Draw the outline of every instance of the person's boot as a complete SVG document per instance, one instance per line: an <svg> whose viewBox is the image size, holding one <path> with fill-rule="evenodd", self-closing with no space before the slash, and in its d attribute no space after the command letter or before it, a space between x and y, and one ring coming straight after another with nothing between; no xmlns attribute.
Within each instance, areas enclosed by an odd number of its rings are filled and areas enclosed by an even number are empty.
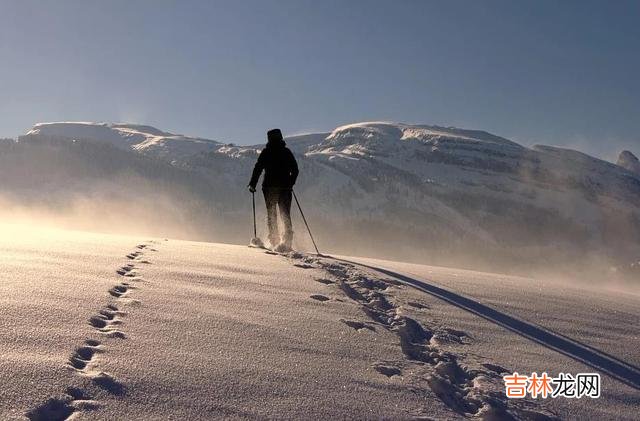
<svg viewBox="0 0 640 421"><path fill-rule="evenodd" d="M284 238L283 236L282 242L280 242L274 250L275 251L279 253L287 253L292 251L292 232L291 235L285 233Z"/></svg>
<svg viewBox="0 0 640 421"><path fill-rule="evenodd" d="M281 253L286 253L292 251L292 247L293 233L292 231L287 231L289 232L285 232L285 234L283 238L281 243L275 248L275 251Z"/></svg>
<svg viewBox="0 0 640 421"><path fill-rule="evenodd" d="M272 249L276 248L279 244L280 243L278 235L270 233L268 237L269 242Z"/></svg>
<svg viewBox="0 0 640 421"><path fill-rule="evenodd" d="M286 231L283 238L283 242L284 246L291 250L292 248L293 234L294 234L292 230L287 230L289 231Z"/></svg>

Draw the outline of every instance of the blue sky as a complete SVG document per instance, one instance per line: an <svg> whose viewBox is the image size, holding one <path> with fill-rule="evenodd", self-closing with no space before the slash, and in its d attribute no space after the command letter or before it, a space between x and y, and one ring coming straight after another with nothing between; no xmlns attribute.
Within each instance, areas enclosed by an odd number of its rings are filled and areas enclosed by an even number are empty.
<svg viewBox="0 0 640 421"><path fill-rule="evenodd" d="M154 125L162 129L242 144L262 142L269 127L281 127L286 134L329 130L341 124L366 120L381 120L448 125L486 130L526 144L541 143L577 148L612 160L623 147L640 154L640 24L640 1L397 1L355 0L163 1L159 0L61 1L0 0L0 136L17 136L39 121L75 120L136 122Z"/></svg>

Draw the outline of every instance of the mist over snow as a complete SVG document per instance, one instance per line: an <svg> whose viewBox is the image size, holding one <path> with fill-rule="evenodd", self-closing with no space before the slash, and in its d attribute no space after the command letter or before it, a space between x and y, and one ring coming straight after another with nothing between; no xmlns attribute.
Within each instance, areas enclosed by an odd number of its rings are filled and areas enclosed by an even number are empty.
<svg viewBox="0 0 640 421"><path fill-rule="evenodd" d="M576 151L549 146L526 147L487 132L437 126L371 122L341 126L330 132L293 136L287 139L301 167L297 193L323 255L314 255L298 211L294 209L295 251L283 253L246 246L252 236L251 197L245 186L262 145L246 146L174 134L144 125L65 122L38 124L21 138L0 140L0 244L1 372L6 376L0 396L0 420L221 419L484 419L489 420L636 419L640 378L637 342L640 326L638 300L640 179L628 152L619 166ZM596 373L602 378L598 399L508 398L503 375L514 373ZM262 197L258 194L259 235L265 237Z"/></svg>
<svg viewBox="0 0 640 421"><path fill-rule="evenodd" d="M640 257L640 176L629 153L616 165L573 150L541 145L528 148L488 132L447 127L379 122L365 122L338 127L331 132L299 135L285 139L299 161L301 173L296 190L322 250L416 262L529 272L535 270L557 268L569 271L623 272ZM173 134L145 125L78 122L37 123L25 136L0 142L3 219L29 216L71 227L121 232L138 232L189 239L245 244L251 236L250 196L245 189L261 146L237 146L226 142ZM311 249L304 228L295 210L296 248ZM263 215L259 215L260 228L264 230Z"/></svg>

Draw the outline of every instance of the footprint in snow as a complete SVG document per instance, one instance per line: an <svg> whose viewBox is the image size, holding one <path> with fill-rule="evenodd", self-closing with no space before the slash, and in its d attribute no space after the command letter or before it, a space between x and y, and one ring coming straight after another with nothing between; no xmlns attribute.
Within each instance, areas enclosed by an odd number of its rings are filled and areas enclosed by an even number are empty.
<svg viewBox="0 0 640 421"><path fill-rule="evenodd" d="M51 398L43 404L32 410L28 411L25 415L30 421L63 421L71 419L74 413L78 411L84 411L95 410L99 408L99 404L93 400L87 393L78 388L70 387L66 390L66 394L59 398Z"/></svg>
<svg viewBox="0 0 640 421"><path fill-rule="evenodd" d="M75 400L80 400L87 401L92 399L94 398L85 391L79 388L75 387L68 387L66 391L66 394L70 396Z"/></svg>
<svg viewBox="0 0 640 421"><path fill-rule="evenodd" d="M124 266L123 266L116 271L119 275L124 276L126 275L133 270L135 266L131 264L129 264Z"/></svg>
<svg viewBox="0 0 640 421"><path fill-rule="evenodd" d="M125 333L119 330L113 329L104 329L100 331L101 334L108 338L126 339L126 337Z"/></svg>
<svg viewBox="0 0 640 421"><path fill-rule="evenodd" d="M90 324L97 329L103 329L107 327L109 323L108 324L108 320L107 320L102 317L96 316L92 316L89 320Z"/></svg>
<svg viewBox="0 0 640 421"><path fill-rule="evenodd" d="M394 366L379 363L375 365L374 364L374 369L379 373L385 375L386 377L399 376L402 374L402 371L398 368Z"/></svg>
<svg viewBox="0 0 640 421"><path fill-rule="evenodd" d="M112 310L109 308L105 308L101 310L100 309L99 314L105 318L105 319L110 321L115 319L115 317L120 313L117 311Z"/></svg>
<svg viewBox="0 0 640 421"><path fill-rule="evenodd" d="M70 397L65 399L55 398L51 398L43 404L29 411L24 415L31 421L63 421L68 419L76 410L74 406L72 406L72 400Z"/></svg>
<svg viewBox="0 0 640 421"><path fill-rule="evenodd" d="M309 264L305 263L295 263L294 266L305 269L309 269L314 267L313 266Z"/></svg>
<svg viewBox="0 0 640 421"><path fill-rule="evenodd" d="M430 344L435 346L440 345L455 343L460 344L467 344L471 342L471 336L465 332L458 330L449 328L445 328L435 332L433 336L430 340Z"/></svg>
<svg viewBox="0 0 640 421"><path fill-rule="evenodd" d="M513 371L504 368L498 365L490 363L484 363L481 365L497 374L507 373L511 373Z"/></svg>
<svg viewBox="0 0 640 421"><path fill-rule="evenodd" d="M361 331L365 329L375 332L375 328L374 327L369 325L362 322L349 320L341 319L340 321L350 327L357 331Z"/></svg>
<svg viewBox="0 0 640 421"><path fill-rule="evenodd" d="M424 304L417 302L410 301L410 302L406 303L410 306L419 309L429 309L430 307Z"/></svg>
<svg viewBox="0 0 640 421"><path fill-rule="evenodd" d="M111 304L106 306L98 312L98 314L93 316L89 319L89 323L101 333L106 335L109 337L114 337L125 338L124 333L118 331L113 327L123 323L116 317L127 314L125 312L119 311L117 306ZM100 342L96 341L94 345L87 340L87 345L92 346L98 346Z"/></svg>
<svg viewBox="0 0 640 421"><path fill-rule="evenodd" d="M125 285L121 284L120 284L113 287L109 290L109 294L117 298L121 297L128 291L129 287Z"/></svg>
<svg viewBox="0 0 640 421"><path fill-rule="evenodd" d="M95 355L99 350L100 342L93 340L87 340L84 346L77 348L70 358L69 363L73 368L80 371L84 370L87 366L93 359Z"/></svg>
<svg viewBox="0 0 640 421"><path fill-rule="evenodd" d="M94 384L111 394L116 395L124 395L126 392L125 386L121 383L117 381L114 377L109 374L104 372L101 372L93 376L92 380Z"/></svg>

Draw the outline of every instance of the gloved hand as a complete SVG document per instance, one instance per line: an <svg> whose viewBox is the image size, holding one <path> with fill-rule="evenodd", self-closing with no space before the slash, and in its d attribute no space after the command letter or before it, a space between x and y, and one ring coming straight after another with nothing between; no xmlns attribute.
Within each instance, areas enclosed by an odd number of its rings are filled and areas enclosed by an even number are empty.
<svg viewBox="0 0 640 421"><path fill-rule="evenodd" d="M256 188L254 186L248 185L249 189L249 190L251 193L255 193L256 192Z"/></svg>

